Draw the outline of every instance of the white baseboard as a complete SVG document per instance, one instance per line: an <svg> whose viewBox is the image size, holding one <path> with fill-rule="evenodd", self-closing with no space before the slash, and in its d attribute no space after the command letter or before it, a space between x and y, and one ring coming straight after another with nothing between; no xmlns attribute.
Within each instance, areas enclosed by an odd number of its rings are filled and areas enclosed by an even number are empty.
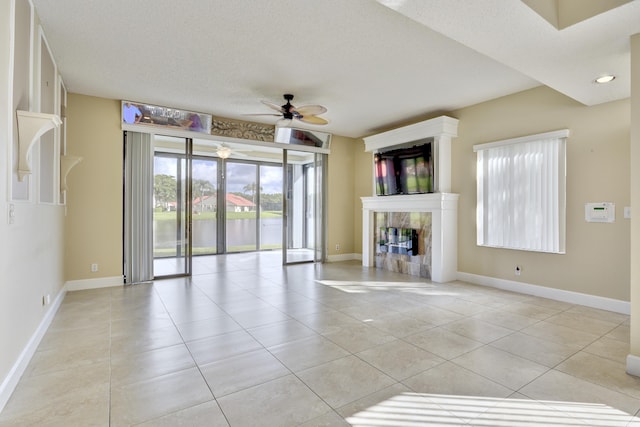
<svg viewBox="0 0 640 427"><path fill-rule="evenodd" d="M67 291L73 291L93 289L97 289L101 288L110 287L122 286L124 283L124 276L114 276L112 277L107 277L91 279L77 280L70 281L66 282L65 287Z"/></svg>
<svg viewBox="0 0 640 427"><path fill-rule="evenodd" d="M458 272L457 275L458 280L480 285L487 286L520 293L571 303L628 315L630 314L630 302L575 292L552 288L520 282L472 274L470 273Z"/></svg>
<svg viewBox="0 0 640 427"><path fill-rule="evenodd" d="M345 261L355 260L359 260L363 259L361 254L353 253L348 253L350 254L345 254L329 255L327 258L327 262L336 262Z"/></svg>
<svg viewBox="0 0 640 427"><path fill-rule="evenodd" d="M63 287L52 302L39 325L7 375L4 380L0 385L0 411L1 413L15 389L20 379L24 373L28 365L35 353L43 337L47 331L64 298L67 290Z"/></svg>
<svg viewBox="0 0 640 427"><path fill-rule="evenodd" d="M626 371L628 374L640 377L640 357L638 356L633 355L629 354L627 357Z"/></svg>

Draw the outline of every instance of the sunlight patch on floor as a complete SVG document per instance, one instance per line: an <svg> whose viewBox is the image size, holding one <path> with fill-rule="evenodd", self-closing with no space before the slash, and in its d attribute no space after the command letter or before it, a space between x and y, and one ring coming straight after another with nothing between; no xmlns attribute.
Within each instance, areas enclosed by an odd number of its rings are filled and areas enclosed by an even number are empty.
<svg viewBox="0 0 640 427"><path fill-rule="evenodd" d="M355 427L373 426L386 427L409 427L429 425L452 425L528 427L537 426L567 427L572 426L601 426L605 427L640 426L640 419L622 411L603 404L553 401L541 401L521 399L507 399L471 396L458 396L416 393L402 393L347 418L348 422Z"/></svg>
<svg viewBox="0 0 640 427"><path fill-rule="evenodd" d="M439 289L436 285L424 282L400 282L378 281L353 281L319 280L316 282L348 293L366 293L376 291L396 291L426 295L449 296L458 296L458 293L450 290Z"/></svg>

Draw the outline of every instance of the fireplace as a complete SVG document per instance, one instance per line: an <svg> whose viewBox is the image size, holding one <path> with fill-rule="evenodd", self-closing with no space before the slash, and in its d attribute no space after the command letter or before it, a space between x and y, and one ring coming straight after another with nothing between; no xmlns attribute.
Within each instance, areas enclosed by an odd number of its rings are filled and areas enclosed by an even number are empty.
<svg viewBox="0 0 640 427"><path fill-rule="evenodd" d="M451 138L457 136L457 120L445 116L365 138L365 150L373 153L391 148L409 147L427 142L432 143L434 154L434 193L363 197L363 265L394 271L426 278L436 282L448 282L456 279L457 271L457 216L458 194L450 193L451 178L450 151ZM388 239L389 229L412 230L416 235L417 247L410 251L381 249L381 240Z"/></svg>
<svg viewBox="0 0 640 427"><path fill-rule="evenodd" d="M457 272L457 213L458 195L449 193L434 193L430 194L379 197L361 197L363 204L363 265L387 269L413 275L429 278L436 282L445 282L455 280ZM416 258L406 255L400 255L396 257L384 257L390 259L386 262L380 257L376 257L376 250L378 231L377 219L381 213L387 214L393 224L401 224L403 217L411 221L411 213L416 218L420 218L420 214L428 214L429 221L417 219L423 222L418 234L419 250ZM410 229L417 225L409 223ZM416 266L417 262L421 267ZM401 214L410 214L405 216Z"/></svg>

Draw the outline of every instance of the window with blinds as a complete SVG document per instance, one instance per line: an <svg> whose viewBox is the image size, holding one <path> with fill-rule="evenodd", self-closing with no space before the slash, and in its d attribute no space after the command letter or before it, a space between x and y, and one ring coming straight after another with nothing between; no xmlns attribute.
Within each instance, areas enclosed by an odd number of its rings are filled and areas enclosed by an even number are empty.
<svg viewBox="0 0 640 427"><path fill-rule="evenodd" d="M554 253L565 253L566 169L566 141L569 135L568 129L478 145L473 147L477 155L477 244L482 246Z"/></svg>

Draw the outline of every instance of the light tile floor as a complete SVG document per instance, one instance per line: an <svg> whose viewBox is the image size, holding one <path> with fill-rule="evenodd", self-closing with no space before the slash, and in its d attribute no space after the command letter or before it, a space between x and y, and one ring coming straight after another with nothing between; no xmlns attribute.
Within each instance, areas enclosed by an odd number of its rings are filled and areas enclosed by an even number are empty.
<svg viewBox="0 0 640 427"><path fill-rule="evenodd" d="M629 318L625 315L458 282L437 284L413 277L362 267L358 262L280 266L279 254L237 254L217 257L191 278L157 281L152 284L68 293L40 346L0 418L0 426L350 426L419 426L423 425L518 426L556 425L640 426L640 379L625 374L625 358L628 352Z"/></svg>

